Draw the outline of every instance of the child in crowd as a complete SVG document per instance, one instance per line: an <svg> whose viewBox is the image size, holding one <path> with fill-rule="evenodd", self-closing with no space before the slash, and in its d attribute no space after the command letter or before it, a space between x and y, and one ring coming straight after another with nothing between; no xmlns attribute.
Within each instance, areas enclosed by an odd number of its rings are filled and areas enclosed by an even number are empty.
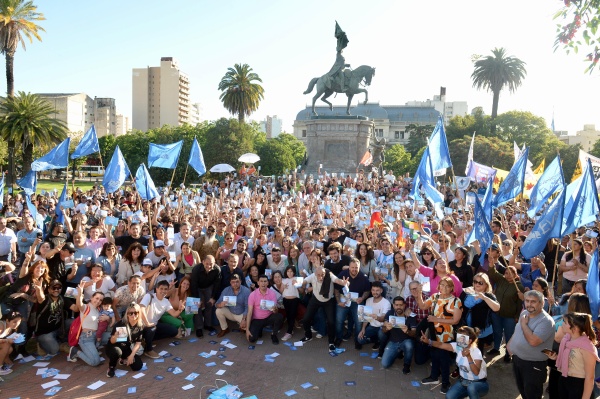
<svg viewBox="0 0 600 399"><path fill-rule="evenodd" d="M102 308L99 313L99 317L104 316L108 316L110 319L106 321L98 321L98 328L96 332L96 346L100 348L103 333L109 328L111 328L115 323L115 316L114 312L112 308L112 298L107 296L103 298L102 304Z"/></svg>

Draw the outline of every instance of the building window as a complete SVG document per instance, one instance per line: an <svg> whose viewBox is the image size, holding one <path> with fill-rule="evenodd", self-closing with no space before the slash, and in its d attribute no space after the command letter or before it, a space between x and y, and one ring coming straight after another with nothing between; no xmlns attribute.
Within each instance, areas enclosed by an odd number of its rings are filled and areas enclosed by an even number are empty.
<svg viewBox="0 0 600 399"><path fill-rule="evenodd" d="M303 138L307 137L307 132L306 130L302 130L302 136Z"/></svg>
<svg viewBox="0 0 600 399"><path fill-rule="evenodd" d="M400 137L400 133L399 131L395 131L394 136L395 139L399 139Z"/></svg>
<svg viewBox="0 0 600 399"><path fill-rule="evenodd" d="M401 132L400 137L400 139L404 140L405 138L405 132Z"/></svg>
<svg viewBox="0 0 600 399"><path fill-rule="evenodd" d="M381 138L383 137L383 129L375 129L376 135L376 137Z"/></svg>

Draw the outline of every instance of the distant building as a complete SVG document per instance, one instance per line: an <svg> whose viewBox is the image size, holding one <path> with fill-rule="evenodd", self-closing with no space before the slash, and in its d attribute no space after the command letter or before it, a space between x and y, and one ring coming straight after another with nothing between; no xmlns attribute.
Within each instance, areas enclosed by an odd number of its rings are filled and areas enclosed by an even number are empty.
<svg viewBox="0 0 600 399"><path fill-rule="evenodd" d="M351 115L358 115L365 116L374 121L374 133L377 138L386 138L390 145L397 144L407 145L410 135L406 130L407 126L412 124L419 125L430 125L434 126L439 118L440 112L431 106L382 105L375 103L368 103L365 105L361 104L350 108ZM306 144L306 139L307 133L306 122L312 117L311 107L309 106L298 113L293 125L294 132L294 136ZM342 116L346 115L346 106L334 106L331 112L328 107L316 107L317 114L325 116Z"/></svg>
<svg viewBox="0 0 600 399"><path fill-rule="evenodd" d="M95 121L94 117L95 113L94 101L91 97L84 93L41 93L37 95L49 102L55 111L53 117L64 122L71 133L86 132Z"/></svg>
<svg viewBox="0 0 600 399"><path fill-rule="evenodd" d="M592 149L596 141L600 139L600 131L596 130L595 125L593 124L585 124L583 130L579 131L574 135L567 135L565 131L555 132L557 138L563 142L569 145L573 145L580 144L585 152L590 152Z"/></svg>
<svg viewBox="0 0 600 399"><path fill-rule="evenodd" d="M417 101L410 101L405 104L408 106L433 107L444 117L444 124L447 125L454 116L466 116L468 113L468 109L467 102L463 101L447 102L446 99L446 87L440 87L440 95L433 95L433 100Z"/></svg>
<svg viewBox="0 0 600 399"><path fill-rule="evenodd" d="M268 116L264 120L260 122L260 130L266 133L266 138L275 138L279 136L282 132L282 120L276 117L277 115L272 116L274 117Z"/></svg>
<svg viewBox="0 0 600 399"><path fill-rule="evenodd" d="M117 119L116 130L116 135L118 136L126 134L131 130L131 123L130 125L131 118L122 114L118 114L116 118Z"/></svg>
<svg viewBox="0 0 600 399"><path fill-rule="evenodd" d="M98 137L108 135L117 136L117 115L115 99L111 98L96 98L94 100L94 123L96 131Z"/></svg>
<svg viewBox="0 0 600 399"><path fill-rule="evenodd" d="M201 104L199 103L192 103L190 109L190 121L189 123L193 126L197 125L198 123L202 122L203 113L203 109Z"/></svg>
<svg viewBox="0 0 600 399"><path fill-rule="evenodd" d="M161 57L160 67L134 68L132 72L132 100L133 110L132 117L134 129L145 131L165 125L178 126L190 122L189 79L187 75L180 71L176 60L172 57Z"/></svg>

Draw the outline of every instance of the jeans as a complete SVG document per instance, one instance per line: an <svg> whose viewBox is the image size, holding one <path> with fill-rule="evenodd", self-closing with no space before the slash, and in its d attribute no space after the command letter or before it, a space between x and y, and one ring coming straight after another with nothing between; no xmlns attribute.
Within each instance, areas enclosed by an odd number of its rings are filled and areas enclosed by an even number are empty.
<svg viewBox="0 0 600 399"><path fill-rule="evenodd" d="M515 319L511 317L502 317L494 312L491 314L492 318L492 322L494 341L494 349L499 350L502 341L503 333L504 335L505 343L508 343L514 332L516 324Z"/></svg>
<svg viewBox="0 0 600 399"><path fill-rule="evenodd" d="M404 365L410 367L412 360L413 353L415 345L414 341L410 338L400 342L388 342L385 348L382 359L382 366L385 370L390 367L401 352L405 353L404 354Z"/></svg>
<svg viewBox="0 0 600 399"><path fill-rule="evenodd" d="M321 302L314 296L312 296L308 304L304 318L302 322L304 327L305 337L312 338L311 324L313 323L313 319L319 309L323 308L326 318L328 341L329 344L333 344L335 339L335 320L336 304L335 297L326 302Z"/></svg>
<svg viewBox="0 0 600 399"><path fill-rule="evenodd" d="M381 327L374 327L369 324L366 327L365 332L362 339L358 339L358 333L355 340L357 344L365 344L370 342L375 343L375 342L379 342L378 335L378 334L381 329Z"/></svg>
<svg viewBox="0 0 600 399"><path fill-rule="evenodd" d="M77 356L90 366L96 366L100 364L100 356L96 347L96 331L87 331L81 333L79 340L79 346L80 350L77 352Z"/></svg>
<svg viewBox="0 0 600 399"><path fill-rule="evenodd" d="M336 339L341 340L344 336L344 323L348 318L348 330L347 334L350 335L354 332L354 336L357 337L360 331L359 329L361 324L358 320L358 313L357 315L358 304L355 302L351 302L351 307L341 307L336 304Z"/></svg>
<svg viewBox="0 0 600 399"><path fill-rule="evenodd" d="M489 385L487 381L481 382L469 382L465 379L466 386L464 386L462 381L458 380L449 390L446 395L446 399L461 399L467 397L470 399L477 399L486 395L489 391Z"/></svg>
<svg viewBox="0 0 600 399"><path fill-rule="evenodd" d="M516 354L512 356L513 370L518 389L523 399L541 399L543 396L543 385L547 378L547 361L528 361L520 359Z"/></svg>
<svg viewBox="0 0 600 399"><path fill-rule="evenodd" d="M37 336L37 341L41 347L43 349L50 355L56 355L59 350L59 343L57 339L58 333L57 330L48 333Z"/></svg>
<svg viewBox="0 0 600 399"><path fill-rule="evenodd" d="M171 338L176 336L178 332L178 328L170 324L161 322L159 321L155 326L151 327L145 327L143 331L143 336L145 343L144 351L148 352L153 350L153 342L155 339L158 340L165 338Z"/></svg>
<svg viewBox="0 0 600 399"><path fill-rule="evenodd" d="M431 361L432 365L430 378L437 380L441 373L442 380L442 384L449 385L450 383L450 367L453 362L451 356L451 352L441 349L432 347L430 351L431 357Z"/></svg>

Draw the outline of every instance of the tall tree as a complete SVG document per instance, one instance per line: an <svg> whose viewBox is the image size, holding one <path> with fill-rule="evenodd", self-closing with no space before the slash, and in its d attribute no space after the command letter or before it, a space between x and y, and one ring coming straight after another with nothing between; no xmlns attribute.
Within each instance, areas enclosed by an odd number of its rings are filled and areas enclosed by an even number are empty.
<svg viewBox="0 0 600 399"><path fill-rule="evenodd" d="M431 135L432 131L433 133L434 126L430 125L425 125L409 124L406 128L405 132L409 133L409 137L408 142L405 147L406 149L411 155L414 158L420 150L427 145L427 140Z"/></svg>
<svg viewBox="0 0 600 399"><path fill-rule="evenodd" d="M260 102L264 97L264 89L258 82L262 83L262 79L256 74L248 64L235 64L233 68L228 68L227 72L221 80L219 84L218 89L222 91L220 98L225 108L233 115L237 115L240 123L245 123L245 116L249 116L253 112L257 110Z"/></svg>
<svg viewBox="0 0 600 399"><path fill-rule="evenodd" d="M514 92L521 85L526 73L525 66L525 62L513 56L507 56L504 48L495 48L492 52L493 55L475 61L475 68L471 76L473 83L473 87L480 89L485 89L492 92L493 96L491 119L492 119L491 131L492 135L496 129L494 121L497 115L498 110L499 96L502 89L508 86L509 92Z"/></svg>
<svg viewBox="0 0 600 399"><path fill-rule="evenodd" d="M46 20L44 14L37 12L37 8L32 1L18 0L0 0L0 52L5 55L6 65L7 97L11 99L14 95L14 75L13 70L14 56L19 44L21 44L23 49L26 50L25 38L29 39L29 43L33 43L33 38L42 41L38 31L46 31L35 22ZM9 168L8 183L11 187L15 180L15 168L14 164L15 142L9 139L8 143L9 153Z"/></svg>
<svg viewBox="0 0 600 399"><path fill-rule="evenodd" d="M35 146L51 146L64 140L67 136L68 131L65 123L53 117L55 111L47 101L34 94L19 92L17 96L5 98L0 101L0 136L5 140L18 143L22 146L23 156L23 175L30 171Z"/></svg>

